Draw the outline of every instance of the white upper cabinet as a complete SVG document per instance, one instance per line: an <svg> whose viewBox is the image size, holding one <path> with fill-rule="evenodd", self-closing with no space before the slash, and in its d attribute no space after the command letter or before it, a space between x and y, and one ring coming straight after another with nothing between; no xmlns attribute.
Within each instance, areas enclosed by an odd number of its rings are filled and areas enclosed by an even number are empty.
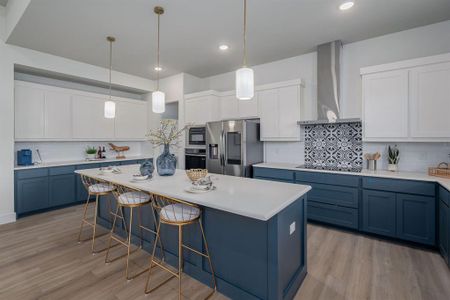
<svg viewBox="0 0 450 300"><path fill-rule="evenodd" d="M216 121L220 119L220 109L219 96L210 91L198 93L185 96L185 122L190 124L201 125L211 121Z"/></svg>
<svg viewBox="0 0 450 300"><path fill-rule="evenodd" d="M301 120L301 112L300 108L301 104L301 95L300 91L301 85L293 85L276 87L260 90L257 93L259 111L259 115L261 123L261 141L300 141L300 127L297 122Z"/></svg>
<svg viewBox="0 0 450 300"><path fill-rule="evenodd" d="M220 115L222 120L232 119L237 118L239 118L240 114L239 113L239 101L234 94L230 95L224 95L220 97Z"/></svg>
<svg viewBox="0 0 450 300"><path fill-rule="evenodd" d="M70 139L72 134L72 113L71 106L72 98L70 94L61 92L49 91L45 91L45 108L44 106L45 113L45 138L52 139Z"/></svg>
<svg viewBox="0 0 450 300"><path fill-rule="evenodd" d="M408 70L400 70L398 71L390 71L377 73L364 76L362 80L363 92L363 117L364 135L366 139L393 138L408 138Z"/></svg>
<svg viewBox="0 0 450 300"><path fill-rule="evenodd" d="M45 95L44 90L39 89L18 83L15 83L15 139L40 139L44 138L44 131L45 115L44 111L45 99Z"/></svg>
<svg viewBox="0 0 450 300"><path fill-rule="evenodd" d="M110 119L104 118L104 103L106 99L78 95L74 95L72 107L73 109L73 138L78 139L113 139L115 134L114 125L114 119Z"/></svg>
<svg viewBox="0 0 450 300"><path fill-rule="evenodd" d="M130 101L119 101L116 105L116 110L117 110L115 122L115 137L121 139L144 139L147 132L147 111L146 102Z"/></svg>
<svg viewBox="0 0 450 300"><path fill-rule="evenodd" d="M104 103L109 98L105 95L98 94L20 81L15 81L15 140L20 141L55 141L88 140L108 141L121 140L125 141L132 140L144 140L147 132L147 103L139 100L120 98L113 99L116 103L116 119L104 119Z"/></svg>
<svg viewBox="0 0 450 300"><path fill-rule="evenodd" d="M435 64L411 69L410 74L410 84L411 128L411 137L424 138L450 138L450 61L449 63Z"/></svg>
<svg viewBox="0 0 450 300"><path fill-rule="evenodd" d="M364 140L369 141L387 141L434 142L450 141L450 54L439 55L392 63L384 65L361 68L362 81Z"/></svg>

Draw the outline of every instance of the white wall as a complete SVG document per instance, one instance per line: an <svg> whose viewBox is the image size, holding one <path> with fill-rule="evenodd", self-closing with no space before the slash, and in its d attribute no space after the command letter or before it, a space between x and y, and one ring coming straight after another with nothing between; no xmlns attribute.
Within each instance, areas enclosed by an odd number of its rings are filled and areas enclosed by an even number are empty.
<svg viewBox="0 0 450 300"><path fill-rule="evenodd" d="M15 220L14 206L14 135L14 65L16 64L28 67L90 80L104 83L108 83L108 70L104 68L99 67L23 48L5 44L6 20L5 9L0 6L0 122L0 224L13 221ZM154 82L147 79L119 72L113 72L112 79L114 85L121 86L144 91L152 91L154 88Z"/></svg>
<svg viewBox="0 0 450 300"><path fill-rule="evenodd" d="M360 68L373 65L450 52L450 21L443 22L353 43L344 45L341 66L341 101L343 117L350 118L361 118L361 87ZM300 78L305 79L305 103L315 108L317 99L316 94L317 83L316 74L317 56L315 52L261 65L253 66L255 73L255 85ZM399 146L403 153L399 169L407 171L426 171L427 167L435 165L442 161L448 161L449 146L445 143L404 143ZM304 163L304 146L302 142L265 142L265 160L269 162L288 162L300 164ZM234 90L234 71L206 78L207 88L221 91ZM387 145L383 143L365 143L364 151L368 152L385 151ZM378 167L386 168L385 160Z"/></svg>

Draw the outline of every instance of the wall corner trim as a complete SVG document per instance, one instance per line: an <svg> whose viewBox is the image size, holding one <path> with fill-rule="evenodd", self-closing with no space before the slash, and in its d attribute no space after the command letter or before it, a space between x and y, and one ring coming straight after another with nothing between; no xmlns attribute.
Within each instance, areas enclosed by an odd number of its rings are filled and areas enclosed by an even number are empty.
<svg viewBox="0 0 450 300"><path fill-rule="evenodd" d="M16 221L16 214L15 212L12 212L8 213L0 213L0 225L10 223L12 223Z"/></svg>

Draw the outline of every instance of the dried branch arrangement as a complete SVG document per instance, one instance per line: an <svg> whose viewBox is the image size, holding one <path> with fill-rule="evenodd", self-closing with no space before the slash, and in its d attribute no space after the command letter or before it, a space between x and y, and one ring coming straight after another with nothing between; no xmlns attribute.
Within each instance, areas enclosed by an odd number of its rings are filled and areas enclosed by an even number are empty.
<svg viewBox="0 0 450 300"><path fill-rule="evenodd" d="M179 139L187 128L186 126L178 130L177 120L173 120L165 119L160 121L160 128L155 130L151 130L146 136L148 140L152 143L154 147L158 147L162 145L168 145L172 146L179 147Z"/></svg>

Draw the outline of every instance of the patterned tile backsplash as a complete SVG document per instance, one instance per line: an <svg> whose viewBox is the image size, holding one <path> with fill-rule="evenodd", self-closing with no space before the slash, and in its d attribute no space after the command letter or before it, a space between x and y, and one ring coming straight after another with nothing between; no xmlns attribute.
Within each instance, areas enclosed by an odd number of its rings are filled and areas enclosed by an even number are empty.
<svg viewBox="0 0 450 300"><path fill-rule="evenodd" d="M346 171L361 171L363 163L362 128L361 122L353 122L349 123L321 124L309 125L305 126L305 167L310 168L335 170Z"/></svg>

